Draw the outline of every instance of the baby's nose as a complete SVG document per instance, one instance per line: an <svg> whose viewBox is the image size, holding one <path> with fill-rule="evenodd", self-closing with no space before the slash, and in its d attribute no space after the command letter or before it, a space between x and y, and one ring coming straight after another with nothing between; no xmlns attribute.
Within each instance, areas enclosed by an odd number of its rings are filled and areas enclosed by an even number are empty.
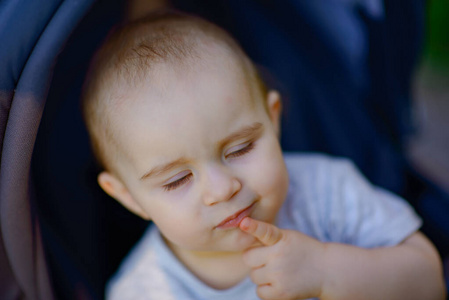
<svg viewBox="0 0 449 300"><path fill-rule="evenodd" d="M224 167L219 167L218 166L209 168L207 175L207 179L205 182L203 200L206 205L213 205L220 202L229 200L230 199L241 190L242 185L238 178L236 177Z"/></svg>

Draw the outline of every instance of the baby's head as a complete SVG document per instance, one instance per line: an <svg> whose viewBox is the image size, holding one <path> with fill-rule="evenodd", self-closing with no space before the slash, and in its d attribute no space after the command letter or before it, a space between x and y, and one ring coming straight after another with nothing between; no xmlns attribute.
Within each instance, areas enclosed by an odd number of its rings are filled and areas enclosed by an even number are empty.
<svg viewBox="0 0 449 300"><path fill-rule="evenodd" d="M167 13L152 16L127 25L115 31L97 53L86 81L83 99L83 111L95 155L104 169L98 177L98 182L104 190L131 211L145 219L153 220L174 251L241 251L253 243L255 239L238 229L238 223L246 216L273 223L287 192L288 178L278 139L280 110L281 106L279 94L274 91L267 91L258 76L255 67L233 39L225 32L212 24L198 18L179 14Z"/></svg>

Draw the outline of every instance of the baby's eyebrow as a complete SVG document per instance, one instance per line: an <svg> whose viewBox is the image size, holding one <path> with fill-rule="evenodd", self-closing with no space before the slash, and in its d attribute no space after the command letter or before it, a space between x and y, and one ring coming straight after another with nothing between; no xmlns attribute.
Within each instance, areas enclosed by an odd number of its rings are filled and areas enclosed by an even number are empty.
<svg viewBox="0 0 449 300"><path fill-rule="evenodd" d="M188 160L184 158L180 158L176 160L167 164L157 166L152 169L148 172L143 175L140 179L140 180L144 180L145 179L153 176L157 176L163 173L168 171L176 166L188 163Z"/></svg>
<svg viewBox="0 0 449 300"><path fill-rule="evenodd" d="M225 145L234 140L236 140L250 136L260 132L263 126L263 124L259 122L256 122L248 126L246 126L232 133L228 136L219 142L220 147L221 146Z"/></svg>

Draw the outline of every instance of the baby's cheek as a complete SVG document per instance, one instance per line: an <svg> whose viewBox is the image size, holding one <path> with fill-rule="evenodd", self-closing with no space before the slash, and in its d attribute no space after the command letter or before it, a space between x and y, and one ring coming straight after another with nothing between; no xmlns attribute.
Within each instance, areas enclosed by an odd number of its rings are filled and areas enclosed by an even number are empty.
<svg viewBox="0 0 449 300"><path fill-rule="evenodd" d="M268 136L263 143L263 151L261 151L259 159L259 169L257 172L258 174L263 175L258 178L261 184L266 187L268 193L273 191L280 192L287 189L288 183L288 176L283 156L282 151L276 137L272 136Z"/></svg>
<svg viewBox="0 0 449 300"><path fill-rule="evenodd" d="M270 174L272 175L265 183L266 190L266 194L271 200L271 204L270 202L271 209L279 209L282 205L284 201L287 194L288 188L288 175L283 161L279 161L271 170Z"/></svg>
<svg viewBox="0 0 449 300"><path fill-rule="evenodd" d="M288 187L288 177L283 160L279 159L272 159L265 166L264 170L261 170L261 173L266 174L260 178L260 183L261 187L265 192L267 194L277 194L280 196L285 195L286 191Z"/></svg>

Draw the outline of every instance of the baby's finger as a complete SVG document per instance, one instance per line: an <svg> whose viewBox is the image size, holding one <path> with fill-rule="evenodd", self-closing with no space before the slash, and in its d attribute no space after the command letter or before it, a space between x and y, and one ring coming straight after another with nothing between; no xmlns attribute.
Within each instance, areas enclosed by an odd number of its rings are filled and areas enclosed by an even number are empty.
<svg viewBox="0 0 449 300"><path fill-rule="evenodd" d="M250 234L257 238L262 244L266 246L270 246L276 244L282 237L282 231L274 225L253 219L248 216L241 221L239 226L241 230Z"/></svg>

